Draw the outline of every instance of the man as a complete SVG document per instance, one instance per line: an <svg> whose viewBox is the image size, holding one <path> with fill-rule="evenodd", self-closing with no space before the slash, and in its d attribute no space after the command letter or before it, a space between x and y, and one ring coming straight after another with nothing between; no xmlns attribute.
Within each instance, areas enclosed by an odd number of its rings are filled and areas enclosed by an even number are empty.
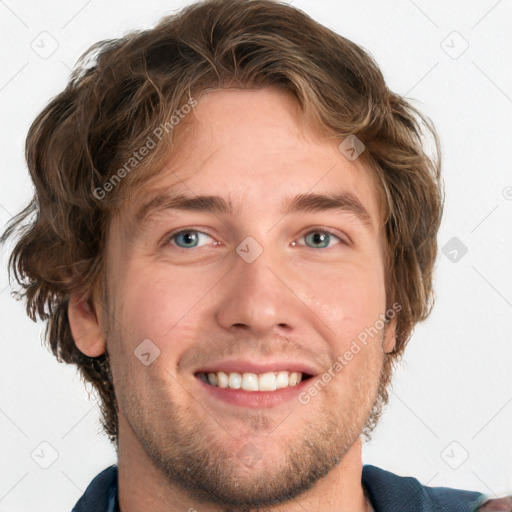
<svg viewBox="0 0 512 512"><path fill-rule="evenodd" d="M401 477L371 465L361 465L362 436L368 439L386 404L393 366L403 353L414 325L428 316L432 305L432 278L442 206L439 154L436 132L428 120L386 86L378 67L363 50L288 5L265 0L215 0L193 5L148 30L94 46L66 88L36 119L27 137L27 162L37 191L33 202L17 217L3 238L9 236L35 210L37 215L14 248L10 266L24 289L30 316L48 318L48 341L56 356L76 366L99 393L105 430L116 447L119 462L96 477L73 511L307 511L486 510L485 497L477 492L422 486L416 479ZM423 134L431 135L438 156L429 159L422 145Z"/></svg>

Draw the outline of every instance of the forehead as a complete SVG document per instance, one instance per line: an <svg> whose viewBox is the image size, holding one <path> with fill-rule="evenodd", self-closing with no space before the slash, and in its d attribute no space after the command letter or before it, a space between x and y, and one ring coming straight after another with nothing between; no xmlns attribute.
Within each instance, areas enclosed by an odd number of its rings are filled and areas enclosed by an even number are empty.
<svg viewBox="0 0 512 512"><path fill-rule="evenodd" d="M338 150L339 140L326 132L320 133L305 125L298 103L288 92L273 88L254 90L217 90L201 96L187 124L186 134L168 157L162 169L132 196L128 209L133 220L140 220L150 208L166 205L166 196L217 196L225 198L225 203L231 207L230 213L239 215L246 211L256 214L286 209L300 195L345 196L346 204L359 202L368 213L371 222L377 227L380 218L378 190L375 178L360 158L351 162Z"/></svg>

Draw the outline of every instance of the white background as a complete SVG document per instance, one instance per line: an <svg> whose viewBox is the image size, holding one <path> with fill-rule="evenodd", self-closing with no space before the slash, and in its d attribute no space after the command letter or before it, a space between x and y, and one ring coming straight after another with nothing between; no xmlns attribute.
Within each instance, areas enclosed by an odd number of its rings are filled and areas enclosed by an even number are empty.
<svg viewBox="0 0 512 512"><path fill-rule="evenodd" d="M293 0L293 4L336 31L366 48L376 58L392 90L412 98L415 104L434 120L443 142L446 209L439 237L440 250L436 273L437 303L430 319L416 328L400 369L396 372L389 405L369 444L364 447L363 460L402 475L413 475L424 484L477 490L494 496L512 492L512 161L512 74L510 65L512 6L511 0L451 1L319 1ZM1 343L0 348L0 512L69 511L97 473L115 461L115 452L100 430L97 407L89 398L73 367L57 363L41 342L43 324L33 324L25 315L23 305L11 298L7 284L4 254L0 286ZM28 1L0 0L0 45L3 54L0 69L0 228L30 200L32 189L23 158L24 139L31 122L50 99L64 88L76 59L97 40L118 37L130 29L151 27L161 16L188 3L173 1ZM452 262L441 250L455 236L469 249L457 262ZM30 457L33 450L50 458L53 450L40 442L48 442L59 456L48 469L43 469ZM59 44L52 55L41 57L32 47L49 49Z"/></svg>

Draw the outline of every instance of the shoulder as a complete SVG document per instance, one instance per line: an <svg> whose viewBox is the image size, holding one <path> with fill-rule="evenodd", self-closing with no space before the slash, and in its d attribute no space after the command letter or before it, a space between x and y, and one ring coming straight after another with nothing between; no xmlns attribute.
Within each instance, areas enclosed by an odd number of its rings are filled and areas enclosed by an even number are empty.
<svg viewBox="0 0 512 512"><path fill-rule="evenodd" d="M362 482L376 512L407 512L413 510L417 512L475 512L483 505L489 504L485 495L479 492L443 487L430 487L422 485L415 477L403 477L372 465L363 465ZM480 510L494 510L491 508L480 508Z"/></svg>
<svg viewBox="0 0 512 512"><path fill-rule="evenodd" d="M512 497L507 497L489 500L485 495L479 492L443 487L430 487L422 485L415 477L403 477L372 465L363 465L362 483L376 512L409 512L413 510L417 512L488 512L495 511L512 512ZM118 512L117 491L117 465L112 465L101 472L91 481L84 494L76 504L71 512Z"/></svg>
<svg viewBox="0 0 512 512"><path fill-rule="evenodd" d="M93 479L82 496L73 508L71 512L115 512L118 510L117 499L117 465L112 465L101 472Z"/></svg>

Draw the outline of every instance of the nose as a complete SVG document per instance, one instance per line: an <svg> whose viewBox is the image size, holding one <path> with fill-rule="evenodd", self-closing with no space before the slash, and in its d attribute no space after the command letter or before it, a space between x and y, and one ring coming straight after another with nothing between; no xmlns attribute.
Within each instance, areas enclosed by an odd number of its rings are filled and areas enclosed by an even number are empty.
<svg viewBox="0 0 512 512"><path fill-rule="evenodd" d="M235 253L235 261L233 269L223 281L223 292L217 306L216 315L216 321L225 329L235 331L240 329L255 335L264 336L274 332L285 335L289 335L298 328L305 317L307 307L301 298L301 281L290 269L286 269L283 261L279 262L276 257L270 257L270 250L266 250L253 262L249 263Z"/></svg>

